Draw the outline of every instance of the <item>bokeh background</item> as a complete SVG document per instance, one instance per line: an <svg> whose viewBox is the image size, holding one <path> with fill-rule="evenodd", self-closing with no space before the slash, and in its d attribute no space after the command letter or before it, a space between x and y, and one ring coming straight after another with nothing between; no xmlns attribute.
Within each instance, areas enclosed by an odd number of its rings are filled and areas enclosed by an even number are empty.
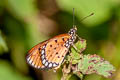
<svg viewBox="0 0 120 80"><path fill-rule="evenodd" d="M25 56L26 56L28 50L35 45L40 42L47 39L59 34L63 33L67 33L70 28L72 28L73 22L73 14L72 9L75 8L75 24L77 25L78 29L78 30L77 34L81 37L87 40L87 48L84 52L84 54L97 54L109 61L112 64L116 67L116 71L111 79L107 79L101 76L94 74L90 75L86 75L84 76L84 80L120 80L120 0L0 0L0 80L60 80L60 79L62 75L60 68L55 74L53 71L44 71L35 69L30 67L26 62ZM91 13L94 13L94 15L82 21L80 20ZM73 75L71 79L72 80L79 80L78 76Z"/></svg>

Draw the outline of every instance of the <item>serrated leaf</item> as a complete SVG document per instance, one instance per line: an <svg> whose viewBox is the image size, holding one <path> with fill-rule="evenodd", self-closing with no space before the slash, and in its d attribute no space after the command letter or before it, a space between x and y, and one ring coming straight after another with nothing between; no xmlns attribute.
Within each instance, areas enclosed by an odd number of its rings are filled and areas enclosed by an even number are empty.
<svg viewBox="0 0 120 80"><path fill-rule="evenodd" d="M107 77L107 78L112 76L113 71L115 71L115 68L112 66L114 65L112 65L107 61L106 61L102 58L95 54L96 55L84 55L82 59L79 61L78 65L78 69L84 74L90 74L95 73L101 75L105 77Z"/></svg>
<svg viewBox="0 0 120 80"><path fill-rule="evenodd" d="M76 50L73 48L71 48L71 57L74 59L79 59L80 57Z"/></svg>
<svg viewBox="0 0 120 80"><path fill-rule="evenodd" d="M79 61L80 60L72 60L72 64L77 64Z"/></svg>
<svg viewBox="0 0 120 80"><path fill-rule="evenodd" d="M80 40L75 45L77 49L77 51L73 47L71 48L71 52L72 52L71 55L73 59L80 59L80 54L79 53L80 53L86 49L86 40L85 39L82 39ZM79 53L78 52L79 52Z"/></svg>
<svg viewBox="0 0 120 80"><path fill-rule="evenodd" d="M86 49L86 40L85 39L80 39L75 45L77 48L79 52L80 50L80 53Z"/></svg>

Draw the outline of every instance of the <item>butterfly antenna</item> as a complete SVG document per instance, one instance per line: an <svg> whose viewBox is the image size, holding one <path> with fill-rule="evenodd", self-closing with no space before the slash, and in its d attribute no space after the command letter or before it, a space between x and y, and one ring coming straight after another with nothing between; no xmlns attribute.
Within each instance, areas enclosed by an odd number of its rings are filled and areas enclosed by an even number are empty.
<svg viewBox="0 0 120 80"><path fill-rule="evenodd" d="M95 14L93 13L91 13L91 14L87 16L80 20L80 22L93 15Z"/></svg>
<svg viewBox="0 0 120 80"><path fill-rule="evenodd" d="M74 21L75 23L74 12L74 7L73 9L73 28L75 25Z"/></svg>
<svg viewBox="0 0 120 80"><path fill-rule="evenodd" d="M73 7L73 27L75 27L75 9ZM94 15L94 13L91 13L91 14L87 16L80 20L80 22L84 20L89 17Z"/></svg>

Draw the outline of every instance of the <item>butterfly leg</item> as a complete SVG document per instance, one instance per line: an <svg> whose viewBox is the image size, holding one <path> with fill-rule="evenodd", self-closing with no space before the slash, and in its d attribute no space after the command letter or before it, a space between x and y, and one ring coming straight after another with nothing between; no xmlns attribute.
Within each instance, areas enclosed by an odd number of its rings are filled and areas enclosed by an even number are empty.
<svg viewBox="0 0 120 80"><path fill-rule="evenodd" d="M77 38L80 40L82 39L76 34Z"/></svg>
<svg viewBox="0 0 120 80"><path fill-rule="evenodd" d="M72 45L75 50L77 51L77 48L74 44Z"/></svg>
<svg viewBox="0 0 120 80"><path fill-rule="evenodd" d="M79 54L80 52L74 44L72 44L73 47Z"/></svg>
<svg viewBox="0 0 120 80"><path fill-rule="evenodd" d="M68 52L70 56L71 50L68 51Z"/></svg>

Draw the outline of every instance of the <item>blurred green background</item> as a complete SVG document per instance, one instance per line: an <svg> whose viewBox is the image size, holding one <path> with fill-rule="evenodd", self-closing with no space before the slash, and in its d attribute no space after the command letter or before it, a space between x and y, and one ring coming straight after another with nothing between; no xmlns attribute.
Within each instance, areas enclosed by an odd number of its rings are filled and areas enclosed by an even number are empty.
<svg viewBox="0 0 120 80"><path fill-rule="evenodd" d="M120 80L120 0L0 0L0 80L60 80L60 79L62 75L61 70L57 70L57 74L51 71L46 71L38 70L30 67L26 62L25 56L26 56L28 50L35 45L40 42L47 39L59 34L68 32L69 29L72 28L73 23L72 20L72 9L75 8L75 24L77 25L78 29L78 30L77 34L81 37L87 40L87 48L84 52L84 54L97 54L109 61L112 64L116 67L116 71L111 79L107 79L101 76L93 74L91 75L86 75L84 76L84 80ZM83 18L92 13L94 13L94 15L88 18L83 21L79 21ZM79 78L75 76L72 76L71 80L79 80Z"/></svg>

